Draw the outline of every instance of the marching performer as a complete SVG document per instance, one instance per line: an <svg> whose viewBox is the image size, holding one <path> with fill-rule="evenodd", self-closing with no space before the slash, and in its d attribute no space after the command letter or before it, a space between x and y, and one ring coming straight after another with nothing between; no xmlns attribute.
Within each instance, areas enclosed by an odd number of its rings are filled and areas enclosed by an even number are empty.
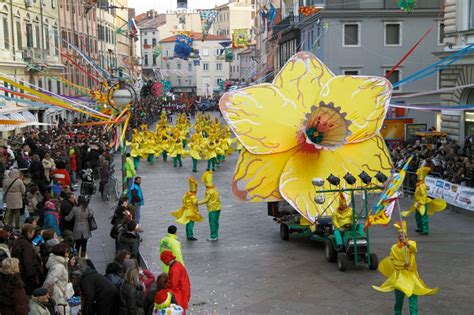
<svg viewBox="0 0 474 315"><path fill-rule="evenodd" d="M180 224L186 225L186 235L188 240L193 241L197 240L193 235L193 228L195 222L201 222L203 219L198 210L198 199L196 194L198 185L197 180L193 177L189 177L189 191L184 194L182 200L182 207L176 211L170 214L177 218L176 222Z"/></svg>
<svg viewBox="0 0 474 315"><path fill-rule="evenodd" d="M221 207L220 195L218 191L213 184L213 173L210 171L205 171L203 175L201 180L206 186L206 192L204 198L198 202L198 205L206 204L208 210L210 230L210 237L207 241L217 241L218 239L219 222Z"/></svg>

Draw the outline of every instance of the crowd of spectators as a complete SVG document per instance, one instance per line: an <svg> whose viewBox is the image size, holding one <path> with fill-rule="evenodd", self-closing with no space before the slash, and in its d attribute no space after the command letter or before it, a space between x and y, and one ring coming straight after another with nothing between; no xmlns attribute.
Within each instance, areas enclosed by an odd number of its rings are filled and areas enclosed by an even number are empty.
<svg viewBox="0 0 474 315"><path fill-rule="evenodd" d="M457 184L474 187L474 145L472 137L466 139L462 147L454 141L449 139L442 141L441 140L434 144L425 144L418 140L413 144L409 145L400 145L394 146L391 150L391 157L396 169L400 169L411 156L412 160L408 168L408 186L409 190L414 190L416 182L416 171L420 166L429 165L432 169L430 175Z"/></svg>

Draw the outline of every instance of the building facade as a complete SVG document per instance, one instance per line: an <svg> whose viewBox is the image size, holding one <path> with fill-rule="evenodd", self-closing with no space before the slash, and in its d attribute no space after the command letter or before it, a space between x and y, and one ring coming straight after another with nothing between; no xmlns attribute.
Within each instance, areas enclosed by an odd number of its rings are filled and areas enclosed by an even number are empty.
<svg viewBox="0 0 474 315"><path fill-rule="evenodd" d="M36 85L47 92L62 93L62 86L56 79L65 67L61 64L59 54L60 49L59 34L58 4L56 0L30 1L13 0L11 1L0 2L0 33L2 37L0 44L0 75L18 82L25 86ZM47 107L39 104L26 103L13 93L2 91L3 96L0 100L0 119L22 120L26 122L48 122ZM14 126L0 125L1 138L4 138L21 129ZM23 92L23 89L16 88L4 82L3 87L15 92Z"/></svg>
<svg viewBox="0 0 474 315"><path fill-rule="evenodd" d="M193 60L184 60L173 57L173 53L176 37L172 36L161 40L162 53L160 57L160 63L159 72L165 79L170 80L174 93L194 93L199 96L212 96L214 92L219 90L221 83L229 78L229 63L226 63L222 51L222 46L218 43L229 39L222 36L210 35L202 42L202 33L192 33L193 43L193 48L198 51L200 56L199 65L195 65Z"/></svg>
<svg viewBox="0 0 474 315"><path fill-rule="evenodd" d="M474 43L474 2L467 0L446 0L445 6L444 23L444 43L445 47L443 52L435 52L440 59L445 58ZM466 110L443 110L441 118L441 130L447 132L451 138L463 144L466 138L474 136L474 87L470 87L461 89L451 90L441 94L441 104L449 106L463 106ZM452 88L457 86L474 85L474 53L469 53L448 67L440 71L440 88Z"/></svg>

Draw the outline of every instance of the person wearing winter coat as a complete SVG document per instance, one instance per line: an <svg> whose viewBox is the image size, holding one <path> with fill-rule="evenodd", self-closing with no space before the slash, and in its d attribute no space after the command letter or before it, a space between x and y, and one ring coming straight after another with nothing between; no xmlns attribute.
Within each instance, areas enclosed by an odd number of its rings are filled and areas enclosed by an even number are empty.
<svg viewBox="0 0 474 315"><path fill-rule="evenodd" d="M42 161L43 168L44 170L44 174L47 181L50 182L51 180L50 174L52 170L54 170L56 166L54 161L51 157L51 155L50 153L46 153Z"/></svg>
<svg viewBox="0 0 474 315"><path fill-rule="evenodd" d="M122 272L122 268L121 264L115 261L113 262L108 264L106 268L106 273L105 277L111 281L117 288L118 289L120 288L123 282Z"/></svg>
<svg viewBox="0 0 474 315"><path fill-rule="evenodd" d="M166 289L167 284L168 280L168 275L165 273L161 273L157 278L155 283L150 289L146 295L144 302L144 311L145 315L153 315L153 311L154 307L156 293L160 291Z"/></svg>
<svg viewBox="0 0 474 315"><path fill-rule="evenodd" d="M78 206L73 208L71 212L65 218L66 221L70 221L74 219L73 233L73 237L75 242L75 247L78 253L80 252L80 257L85 257L87 248L87 242L91 235L88 218L93 215L92 210L87 206L87 202L84 196L79 196L78 201Z"/></svg>
<svg viewBox="0 0 474 315"><path fill-rule="evenodd" d="M60 225L59 214L53 201L49 200L45 202L43 216L43 228L46 229L50 229L54 230L57 236L61 236Z"/></svg>
<svg viewBox="0 0 474 315"><path fill-rule="evenodd" d="M32 154L32 161L29 168L29 172L31 175L32 182L33 182L37 185L40 190L40 191L43 195L47 190L47 182L46 180L44 168L38 155L34 154L33 156Z"/></svg>
<svg viewBox="0 0 474 315"><path fill-rule="evenodd" d="M123 250L123 249L127 250L131 253L131 257L137 259L139 258L139 247L141 239L139 234L136 232L137 224L134 220L127 223L126 230L121 232L118 237L117 247L117 251Z"/></svg>
<svg viewBox="0 0 474 315"><path fill-rule="evenodd" d="M68 314L69 312L68 299L73 295L67 288L69 282L69 278L67 265L68 251L67 245L63 244L59 244L54 246L46 264L46 267L48 271L46 279L44 283L45 286L49 285L53 287L53 298L56 302L56 311L61 314Z"/></svg>
<svg viewBox="0 0 474 315"><path fill-rule="evenodd" d="M60 206L60 228L62 233L66 230L74 231L73 230L74 226L74 222L72 221L66 221L66 216L68 216L76 205L76 196L72 193L67 193L66 198L61 201Z"/></svg>
<svg viewBox="0 0 474 315"><path fill-rule="evenodd" d="M120 299L119 306L119 315L135 315L144 314L143 309L144 297L142 288L139 282L139 273L138 268L132 268L127 269L124 277L124 281L121 286L119 292Z"/></svg>
<svg viewBox="0 0 474 315"><path fill-rule="evenodd" d="M50 302L48 289L44 287L40 287L42 288L39 288L34 291L29 303L29 315L53 315L48 308L48 305Z"/></svg>
<svg viewBox="0 0 474 315"><path fill-rule="evenodd" d="M7 258L2 261L0 276L0 314L5 315L28 315L28 300L24 284L21 278L20 271L19 260L15 258Z"/></svg>
<svg viewBox="0 0 474 315"><path fill-rule="evenodd" d="M11 253L11 256L19 259L21 276L24 283L27 294L31 295L34 290L39 286L39 281L41 274L41 261L34 247L31 242L35 233L35 228L29 224L24 224L22 228L21 236L13 242Z"/></svg>
<svg viewBox="0 0 474 315"><path fill-rule="evenodd" d="M12 169L9 173L8 178L4 178L3 183L4 199L6 202L7 212L4 220L6 224L11 225L15 222L15 228L18 229L20 228L20 220L21 212L24 206L23 203L23 197L26 192L26 188L21 177L20 171L16 169Z"/></svg>
<svg viewBox="0 0 474 315"><path fill-rule="evenodd" d="M7 258L11 258L11 253L7 243L9 239L9 234L8 232L4 230L0 230L0 258L3 259ZM1 270L1 263L0 265L0 272Z"/></svg>
<svg viewBox="0 0 474 315"><path fill-rule="evenodd" d="M169 266L167 289L171 292L176 299L177 304L184 308L184 310L188 310L188 304L190 300L191 291L191 287L189 279L187 272L185 268L181 263L176 260L176 258L171 251L166 250L161 253L160 258L163 263Z"/></svg>
<svg viewBox="0 0 474 315"><path fill-rule="evenodd" d="M98 273L97 271L87 267L83 272L81 276L80 286L82 295L84 300L82 308L82 314L87 315L116 315L119 296L118 295L118 290L113 283L104 276Z"/></svg>

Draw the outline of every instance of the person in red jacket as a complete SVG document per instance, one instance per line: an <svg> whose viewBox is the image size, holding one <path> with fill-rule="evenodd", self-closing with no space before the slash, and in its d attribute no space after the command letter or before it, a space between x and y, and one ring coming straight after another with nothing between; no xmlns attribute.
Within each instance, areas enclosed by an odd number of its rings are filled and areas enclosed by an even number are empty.
<svg viewBox="0 0 474 315"><path fill-rule="evenodd" d="M65 162L63 161L59 161L55 164L57 168L55 170L51 172L51 176L55 182L59 183L63 185L70 186L70 177L69 173L66 169Z"/></svg>
<svg viewBox="0 0 474 315"><path fill-rule="evenodd" d="M181 263L176 260L176 258L171 251L165 249L160 256L161 260L164 264L169 266L168 278L167 289L172 293L176 300L176 303L181 306L185 310L187 310L190 299L191 288L189 278L187 272L185 268Z"/></svg>

